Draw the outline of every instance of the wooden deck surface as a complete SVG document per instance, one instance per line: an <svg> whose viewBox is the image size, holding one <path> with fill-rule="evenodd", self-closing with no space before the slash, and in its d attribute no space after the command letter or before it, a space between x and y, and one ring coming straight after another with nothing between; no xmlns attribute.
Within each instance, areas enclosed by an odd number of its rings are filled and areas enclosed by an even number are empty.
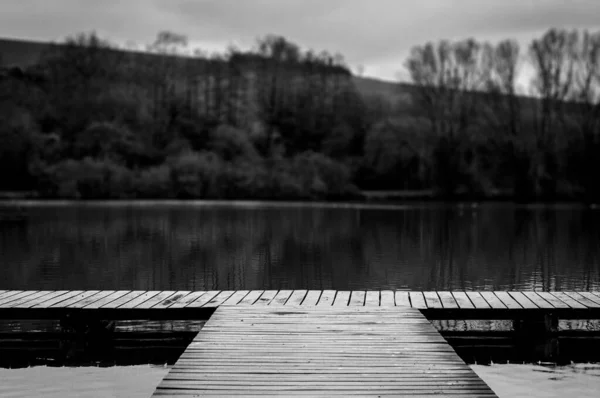
<svg viewBox="0 0 600 398"><path fill-rule="evenodd" d="M321 396L429 396L433 394L456 397L493 397L497 395L467 366L419 311L411 308L389 306L381 307L360 305L354 306L304 306L288 303L294 297L300 302L308 293L278 293L268 302L272 305L257 305L244 308L224 305L219 307L157 388L154 396ZM274 300L279 296L285 305ZM361 295L365 300L369 295Z"/></svg>
<svg viewBox="0 0 600 398"><path fill-rule="evenodd" d="M70 291L0 290L0 309L15 308L84 308L88 309L107 308L140 309L217 307L223 305L251 305L255 306L272 305L332 306L405 306L420 309L509 309L600 308L600 292L580 292L486 291L482 292L442 291L403 291L381 290L340 291L332 290L289 290L197 291L79 291Z"/></svg>

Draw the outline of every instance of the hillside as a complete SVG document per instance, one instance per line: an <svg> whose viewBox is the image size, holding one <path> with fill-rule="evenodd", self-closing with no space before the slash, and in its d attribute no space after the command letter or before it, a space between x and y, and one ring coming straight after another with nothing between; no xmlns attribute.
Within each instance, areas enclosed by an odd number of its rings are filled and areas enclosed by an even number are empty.
<svg viewBox="0 0 600 398"><path fill-rule="evenodd" d="M0 67L26 67L36 64L44 52L57 44L6 38L0 38ZM409 100L412 86L408 84L403 84L381 80L375 78L354 76L353 78L355 85L359 92L365 96L379 96L389 101L390 103L395 104L399 101L405 102Z"/></svg>

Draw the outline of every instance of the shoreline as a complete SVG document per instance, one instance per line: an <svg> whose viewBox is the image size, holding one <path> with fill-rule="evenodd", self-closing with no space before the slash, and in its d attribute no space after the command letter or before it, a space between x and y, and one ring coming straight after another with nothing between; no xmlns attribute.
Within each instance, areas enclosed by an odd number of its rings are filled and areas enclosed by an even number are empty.
<svg viewBox="0 0 600 398"><path fill-rule="evenodd" d="M294 199L288 198L173 198L78 198L44 197L33 191L27 192L0 191L0 204L10 203L12 201L27 201L39 203L53 203L57 202L80 203L114 202L123 203L158 203L162 202L175 203L196 203L200 202L213 203L262 203L285 204L326 204L377 205L403 205L412 204L416 202L432 204L487 204L492 203L522 205L567 205L580 206L593 209L600 208L600 203L591 202L583 199L575 199L564 196L549 197L532 200L526 200L505 194L481 195L455 195L450 197L437 194L429 190L422 191L360 191L359 195L334 198L321 198L317 199L301 198Z"/></svg>

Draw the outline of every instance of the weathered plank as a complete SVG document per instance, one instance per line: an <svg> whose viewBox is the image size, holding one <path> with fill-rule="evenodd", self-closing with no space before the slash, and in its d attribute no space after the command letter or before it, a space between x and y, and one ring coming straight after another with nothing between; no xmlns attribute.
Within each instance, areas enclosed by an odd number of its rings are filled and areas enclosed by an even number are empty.
<svg viewBox="0 0 600 398"><path fill-rule="evenodd" d="M465 293L467 294L467 295L470 300L473 304L476 309L490 309L491 307L488 302L484 299L480 292L476 292L470 291Z"/></svg>
<svg viewBox="0 0 600 398"><path fill-rule="evenodd" d="M428 309L439 309L443 308L443 307L442 303L439 298L437 292L433 291L424 291L423 294Z"/></svg>
<svg viewBox="0 0 600 398"><path fill-rule="evenodd" d="M508 309L522 309L523 307L508 294L508 292L502 291L493 292Z"/></svg>
<svg viewBox="0 0 600 398"><path fill-rule="evenodd" d="M62 290L60 291L50 291L50 293L39 296L40 295L30 295L25 298L22 302L22 304L17 306L17 308L30 308L35 307L47 301L53 300L58 297L68 294L71 291L67 290ZM32 300L26 300L30 298Z"/></svg>
<svg viewBox="0 0 600 398"><path fill-rule="evenodd" d="M464 309L474 309L475 307L468 297L466 293L457 291L456 292L452 292L452 294L459 308Z"/></svg>
<svg viewBox="0 0 600 398"><path fill-rule="evenodd" d="M7 308L29 308L34 305L35 305L41 300L43 300L50 296L53 292L51 291L40 291L34 294L29 295L11 302L6 305ZM65 293L69 291L64 291Z"/></svg>
<svg viewBox="0 0 600 398"><path fill-rule="evenodd" d="M141 303L134 308L138 309L150 309L154 307L156 305L172 296L177 292L174 291L161 291L161 292L153 296L149 299Z"/></svg>
<svg viewBox="0 0 600 398"><path fill-rule="evenodd" d="M536 292L531 291L527 292L522 292L523 295L532 302L539 308L544 309L551 309L556 308L550 302L546 300L540 295Z"/></svg>
<svg viewBox="0 0 600 398"><path fill-rule="evenodd" d="M451 292L443 291L438 291L437 293L442 304L443 308L454 309L459 308L459 307Z"/></svg>
<svg viewBox="0 0 600 398"><path fill-rule="evenodd" d="M365 291L352 291L351 294L350 300L348 305L351 306L363 306L365 305L366 293Z"/></svg>
<svg viewBox="0 0 600 398"><path fill-rule="evenodd" d="M0 300L0 307L8 306L9 304L10 303L22 298L32 295L37 293L39 291L18 291L14 294L5 296L3 299Z"/></svg>
<svg viewBox="0 0 600 398"><path fill-rule="evenodd" d="M116 291L111 293L107 296L103 297L103 298L93 302L84 307L84 308L91 309L96 309L119 299L129 293L131 292L129 291L124 290L122 291Z"/></svg>
<svg viewBox="0 0 600 398"><path fill-rule="evenodd" d="M294 290L292 294L286 303L286 305L301 305L308 292L307 290Z"/></svg>
<svg viewBox="0 0 600 398"><path fill-rule="evenodd" d="M322 291L320 290L309 290L305 298L302 303L302 305L307 306L313 306L317 305L321 297Z"/></svg>
<svg viewBox="0 0 600 398"><path fill-rule="evenodd" d="M364 305L367 306L380 306L380 291L379 291L370 290L366 292L366 295Z"/></svg>
<svg viewBox="0 0 600 398"><path fill-rule="evenodd" d="M395 294L395 302L396 306L411 307L410 297L409 296L409 292L407 291L396 291Z"/></svg>
<svg viewBox="0 0 600 398"><path fill-rule="evenodd" d="M351 294L351 292L347 291L337 291L337 292L334 299L333 306L340 307L344 307L349 305L350 298Z"/></svg>
<svg viewBox="0 0 600 398"><path fill-rule="evenodd" d="M578 292L576 293L584 297L588 300L597 304L600 304L600 297L593 294L594 293L588 292Z"/></svg>
<svg viewBox="0 0 600 398"><path fill-rule="evenodd" d="M576 300L567 295L563 292L550 292L551 294L569 306L574 309L586 309L587 307Z"/></svg>
<svg viewBox="0 0 600 398"><path fill-rule="evenodd" d="M251 291L245 290L240 290L242 291L237 291L224 301L223 301L222 305L236 305L242 301L250 292Z"/></svg>
<svg viewBox="0 0 600 398"><path fill-rule="evenodd" d="M119 308L124 309L133 309L135 308L162 292L158 291L147 291L132 300L120 306Z"/></svg>
<svg viewBox="0 0 600 398"><path fill-rule="evenodd" d="M80 290L78 291L70 291L67 293L54 297L54 298L41 301L40 303L33 306L30 308L49 308L55 305L56 304L63 302L71 298L81 294L85 292Z"/></svg>
<svg viewBox="0 0 600 398"><path fill-rule="evenodd" d="M180 298L175 301L170 305L167 308L179 309L184 308L205 295L208 292L202 291L195 291Z"/></svg>
<svg viewBox="0 0 600 398"><path fill-rule="evenodd" d="M222 291L208 291L195 300L189 303L184 307L187 308L199 308L203 307L212 300L218 296L221 292Z"/></svg>
<svg viewBox="0 0 600 398"><path fill-rule="evenodd" d="M380 305L383 306L395 306L395 301L394 292L390 290L382 290L381 292Z"/></svg>
<svg viewBox="0 0 600 398"><path fill-rule="evenodd" d="M525 309L537 309L538 307L535 303L528 299L523 293L519 292L514 292L512 291L507 293Z"/></svg>
<svg viewBox="0 0 600 398"><path fill-rule="evenodd" d="M481 297L485 300L492 309L506 309L507 307L494 293L494 292L487 291L484 291L480 292Z"/></svg>
<svg viewBox="0 0 600 398"><path fill-rule="evenodd" d="M65 308L70 306L84 299L92 297L97 294L101 292L97 290L91 290L89 291L84 291L77 295L71 297L65 300L56 303L49 307L61 307Z"/></svg>
<svg viewBox="0 0 600 398"><path fill-rule="evenodd" d="M112 301L102 305L98 308L113 309L120 308L124 305L146 293L146 291L142 291L138 290L139 291L131 291Z"/></svg>
<svg viewBox="0 0 600 398"><path fill-rule="evenodd" d="M170 296L159 302L152 307L155 309L163 309L168 308L172 306L176 303L188 296L192 292L188 291L177 291L176 293Z"/></svg>
<svg viewBox="0 0 600 398"><path fill-rule="evenodd" d="M321 294L317 303L317 306L321 307L326 306L332 306L334 302L337 292L336 290L322 290Z"/></svg>
<svg viewBox="0 0 600 398"><path fill-rule="evenodd" d="M410 291L409 294L411 305L413 308L422 309L426 309L427 307L423 293L424 292L414 292Z"/></svg>
<svg viewBox="0 0 600 398"><path fill-rule="evenodd" d="M554 308L561 309L566 309L571 307L567 304L563 302L551 294L547 292L536 292L537 296L538 295L546 301L550 303Z"/></svg>
<svg viewBox="0 0 600 398"><path fill-rule="evenodd" d="M292 290L280 290L277 294L269 304L270 305L285 305L285 304L289 299L293 292Z"/></svg>
<svg viewBox="0 0 600 398"><path fill-rule="evenodd" d="M221 305L221 304L235 293L235 291L222 291L203 306L204 307L217 307Z"/></svg>
<svg viewBox="0 0 600 398"><path fill-rule="evenodd" d="M565 294L583 305L584 305L589 308L600 308L600 304L595 300L589 298L579 293L575 292L564 292L564 294Z"/></svg>
<svg viewBox="0 0 600 398"><path fill-rule="evenodd" d="M278 293L278 291L274 290L268 290L263 292L263 293L254 304L260 306L264 305L268 305Z"/></svg>
<svg viewBox="0 0 600 398"><path fill-rule="evenodd" d="M103 299L115 293L114 291L101 291L96 294L83 298L83 299L73 303L68 306L70 308L83 308L88 306L89 305L102 300Z"/></svg>
<svg viewBox="0 0 600 398"><path fill-rule="evenodd" d="M261 290L252 290L240 301L238 305L253 305L260 297L263 293L265 291Z"/></svg>

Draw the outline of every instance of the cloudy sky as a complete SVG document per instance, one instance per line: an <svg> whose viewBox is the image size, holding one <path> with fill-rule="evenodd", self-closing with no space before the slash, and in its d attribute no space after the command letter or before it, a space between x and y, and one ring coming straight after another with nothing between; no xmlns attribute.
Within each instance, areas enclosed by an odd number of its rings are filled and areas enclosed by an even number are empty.
<svg viewBox="0 0 600 398"><path fill-rule="evenodd" d="M41 40L60 40L70 34L94 30L102 36L121 43L131 41L141 45L151 43L159 30L168 30L188 35L192 46L209 51L221 50L231 43L243 48L252 46L257 37L270 33L282 35L304 47L341 53L353 68L363 64L365 75L395 80L412 45L443 38L456 39L471 37L494 41L508 37L517 39L525 46L532 37L539 35L549 27L577 27L600 31L600 0L141 0L0 0L0 36L5 37Z"/></svg>

